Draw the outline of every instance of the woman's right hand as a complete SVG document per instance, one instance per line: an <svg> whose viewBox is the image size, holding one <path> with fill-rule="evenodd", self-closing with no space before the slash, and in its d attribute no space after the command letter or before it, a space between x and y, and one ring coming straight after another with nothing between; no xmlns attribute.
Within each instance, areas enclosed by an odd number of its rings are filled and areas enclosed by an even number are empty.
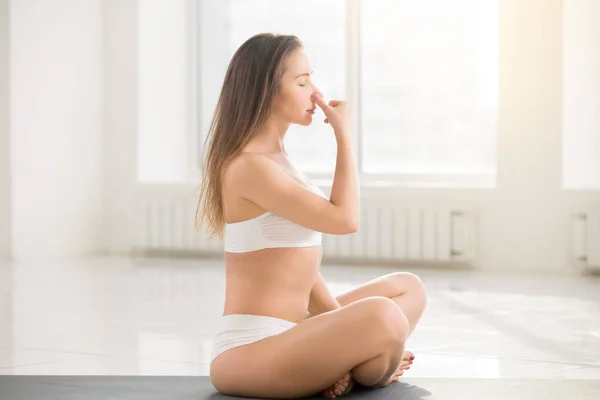
<svg viewBox="0 0 600 400"><path fill-rule="evenodd" d="M349 135L349 126L350 114L349 105L346 101L332 100L328 104L324 102L322 97L317 94L313 94L312 99L323 111L326 117L325 123L330 123L336 136L343 135Z"/></svg>

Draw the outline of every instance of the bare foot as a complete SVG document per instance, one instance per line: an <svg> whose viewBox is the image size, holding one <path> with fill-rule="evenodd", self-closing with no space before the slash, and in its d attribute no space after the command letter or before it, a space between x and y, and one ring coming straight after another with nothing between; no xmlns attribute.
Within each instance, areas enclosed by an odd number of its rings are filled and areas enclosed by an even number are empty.
<svg viewBox="0 0 600 400"><path fill-rule="evenodd" d="M350 372L347 373L347 374L330 387L322 392L324 398L334 399L338 396L349 393L353 387L355 382ZM395 381L398 381L398 378L403 375L404 371L409 369L413 362L415 355L409 351L405 351L401 362L396 371L382 387L384 387Z"/></svg>
<svg viewBox="0 0 600 400"><path fill-rule="evenodd" d="M322 393L324 398L334 399L338 396L349 393L354 385L354 380L350 372L348 372L339 380L333 385L324 391Z"/></svg>
<svg viewBox="0 0 600 400"><path fill-rule="evenodd" d="M405 351L401 362L398 368L395 372L383 386L384 387L395 381L398 381L399 377L403 375L405 371L409 369L412 364L415 357L414 354L409 351Z"/></svg>

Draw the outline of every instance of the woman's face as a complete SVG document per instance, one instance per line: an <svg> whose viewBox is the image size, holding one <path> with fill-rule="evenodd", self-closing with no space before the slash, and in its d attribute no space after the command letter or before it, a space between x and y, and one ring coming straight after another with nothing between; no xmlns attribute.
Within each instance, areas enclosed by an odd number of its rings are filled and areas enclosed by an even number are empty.
<svg viewBox="0 0 600 400"><path fill-rule="evenodd" d="M279 118L287 122L307 126L311 124L313 115L316 109L315 103L311 100L311 96L316 93L322 96L322 94L312 81L311 77L312 71L307 57L303 49L299 48L290 54L284 62L284 72L280 84L280 89L275 98L273 105L273 113Z"/></svg>

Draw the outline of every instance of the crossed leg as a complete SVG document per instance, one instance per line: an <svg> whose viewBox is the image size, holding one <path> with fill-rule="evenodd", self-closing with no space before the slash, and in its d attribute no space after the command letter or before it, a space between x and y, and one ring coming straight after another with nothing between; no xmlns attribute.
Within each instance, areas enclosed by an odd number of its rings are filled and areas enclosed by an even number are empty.
<svg viewBox="0 0 600 400"><path fill-rule="evenodd" d="M394 301L405 314L409 323L410 333L413 332L423 313L427 303L426 291L420 279L415 275L411 273L398 272L389 274L372 280L346 293L337 296L336 299L341 306L344 306L362 299L369 297L380 296L389 298ZM409 369L415 357L411 352L406 351L402 360L395 374L391 377L391 381L396 380L403 374L405 370ZM335 397L335 388L344 388L343 392L347 392L351 389L351 385L348 385L348 374L331 388L331 393L325 393L326 397Z"/></svg>

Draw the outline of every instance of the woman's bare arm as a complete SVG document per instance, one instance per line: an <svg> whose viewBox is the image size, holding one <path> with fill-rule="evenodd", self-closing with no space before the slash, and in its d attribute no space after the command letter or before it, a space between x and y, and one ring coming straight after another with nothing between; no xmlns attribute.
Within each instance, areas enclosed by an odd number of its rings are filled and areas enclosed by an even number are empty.
<svg viewBox="0 0 600 400"><path fill-rule="evenodd" d="M345 184L336 188L336 199L328 200L314 193L293 178L271 159L262 155L246 153L241 155L229 166L226 176L227 185L231 185L237 194L250 201L267 211L272 212L286 219L313 230L328 234L348 234L356 231L358 222L356 209L354 201L342 201L342 190L350 191L351 185ZM341 158L348 158L346 154Z"/></svg>

